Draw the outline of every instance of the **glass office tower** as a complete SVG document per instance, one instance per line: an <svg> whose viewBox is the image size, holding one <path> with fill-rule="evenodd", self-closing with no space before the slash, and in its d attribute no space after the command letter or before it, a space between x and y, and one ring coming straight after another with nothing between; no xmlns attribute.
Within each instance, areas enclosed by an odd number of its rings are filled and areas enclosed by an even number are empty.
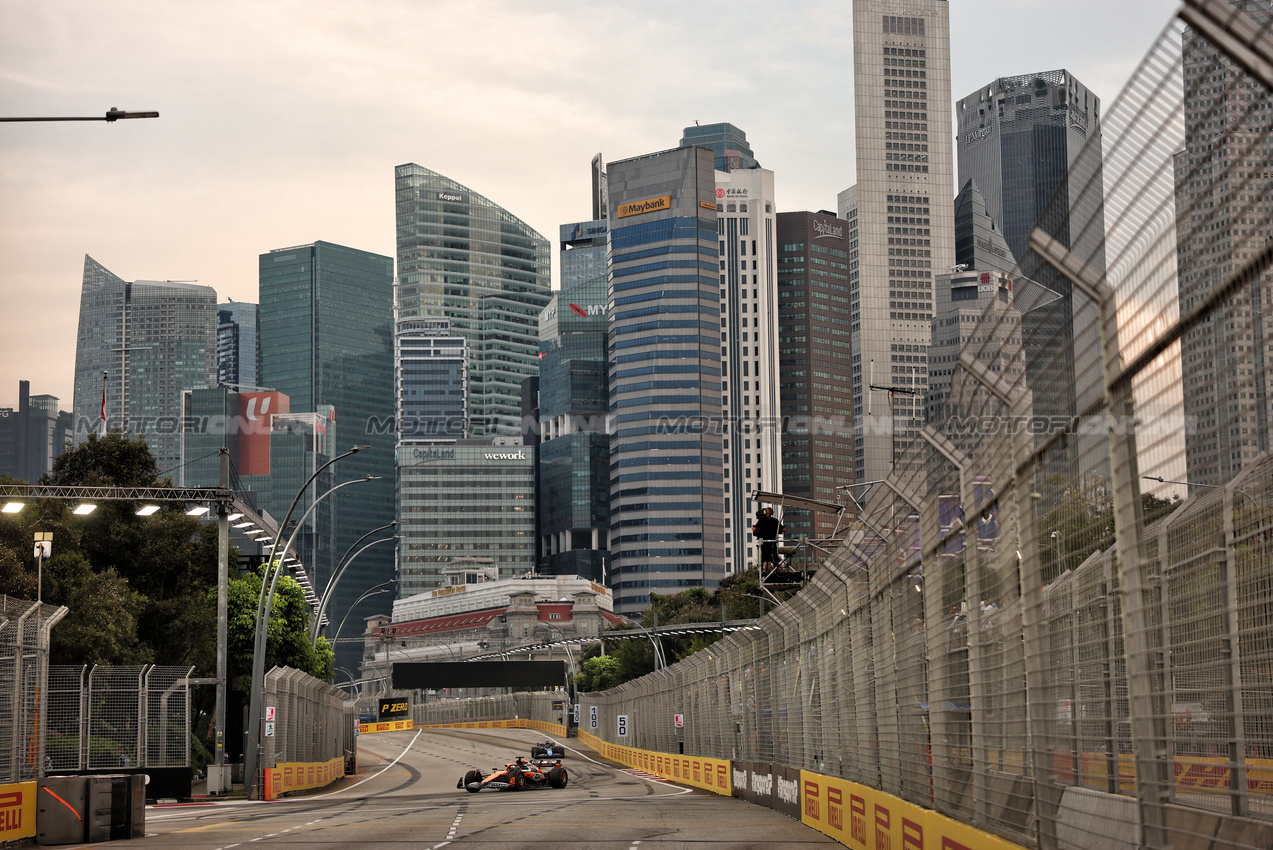
<svg viewBox="0 0 1273 850"><path fill-rule="evenodd" d="M469 350L468 402L472 437L520 434L520 399L522 379L538 374L538 317L550 295L549 242L519 218L462 184L414 163L396 167L398 285L397 308L399 319L437 317L449 319L451 332L465 339Z"/></svg>
<svg viewBox="0 0 1273 850"><path fill-rule="evenodd" d="M609 437L605 424L608 401L607 370L607 222L603 219L560 226L561 288L540 316L541 352L539 398L541 428L539 450L540 478L540 563L547 574L580 576L602 583L604 562L608 556L609 518Z"/></svg>
<svg viewBox="0 0 1273 850"><path fill-rule="evenodd" d="M1105 232L1100 184L1100 100L1064 69L996 79L956 102L958 174L961 187L971 180L981 192L989 216L1001 232L1012 256L1022 263L1019 274L1062 296L1021 316L1027 380L1032 390L1035 416L1069 418L1086 408L1104 392L1096 308L1087 298L1072 299L1070 281L1027 249L1029 235L1036 224L1066 247L1091 260L1089 267L1094 274L1103 274ZM1066 461L1050 474L1108 474L1103 439L1091 440L1082 436L1065 438L1068 452L1051 454ZM1080 200L1077 189L1093 182L1099 189ZM1080 156L1090 140L1096 146Z"/></svg>
<svg viewBox="0 0 1273 850"><path fill-rule="evenodd" d="M86 255L83 278L76 357L74 411L76 445L95 432L101 416L104 372L109 376L106 388L106 409L109 428L128 430L147 439L162 475L178 480L182 463L181 426L183 391L216 385L217 296L212 287L173 281L146 281L126 282Z"/></svg>
<svg viewBox="0 0 1273 850"><path fill-rule="evenodd" d="M741 168L752 169L760 167L747 141L745 132L730 123L707 124L684 128L681 146L696 146L707 147L713 151L713 164L716 171L727 171Z"/></svg>
<svg viewBox="0 0 1273 850"><path fill-rule="evenodd" d="M217 351L217 384L237 388L241 387L249 391L256 389L259 376L259 308L257 304L231 301L218 306Z"/></svg>
<svg viewBox="0 0 1273 850"><path fill-rule="evenodd" d="M260 254L260 304L261 382L289 396L292 413L320 412L328 405L339 430L339 443L328 451L334 457L361 443L370 447L339 462L334 468L334 484L370 475L380 480L346 487L332 496L335 550L343 556L362 535L395 520L395 405L393 351L393 260L389 257L321 241ZM347 569L328 606L328 617L338 622L367 588L394 578L394 550L384 544L367 550ZM355 669L362 647L337 648L337 665Z"/></svg>
<svg viewBox="0 0 1273 850"><path fill-rule="evenodd" d="M534 450L519 444L520 437L462 440L438 445L404 444L399 447L400 501L404 550L397 598L405 598L446 585L443 570L458 558L489 557L503 579L530 572L535 567Z"/></svg>
<svg viewBox="0 0 1273 850"><path fill-rule="evenodd" d="M712 153L708 148L686 147L612 163L607 168L610 207L609 364L611 431L611 580L617 610L629 614L648 608L650 592L669 594L694 586L715 587L724 574L721 372L722 348L716 184Z"/></svg>

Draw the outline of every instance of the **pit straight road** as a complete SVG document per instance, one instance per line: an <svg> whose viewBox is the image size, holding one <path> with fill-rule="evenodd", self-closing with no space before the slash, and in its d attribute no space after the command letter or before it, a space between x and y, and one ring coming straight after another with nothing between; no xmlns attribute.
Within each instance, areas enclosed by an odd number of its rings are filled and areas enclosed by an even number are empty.
<svg viewBox="0 0 1273 850"><path fill-rule="evenodd" d="M112 848L144 843L147 850L201 850L323 848L335 850L403 848L490 848L497 850L592 848L599 850L758 850L840 847L837 842L774 811L739 800L666 782L609 763L571 739L564 762L570 779L566 788L470 793L455 787L465 772L475 767L485 772L518 756L529 756L531 744L543 739L542 732L514 729L469 730L441 729L384 733L360 737L359 773L312 795L270 802L224 801L147 809L147 838L112 842Z"/></svg>

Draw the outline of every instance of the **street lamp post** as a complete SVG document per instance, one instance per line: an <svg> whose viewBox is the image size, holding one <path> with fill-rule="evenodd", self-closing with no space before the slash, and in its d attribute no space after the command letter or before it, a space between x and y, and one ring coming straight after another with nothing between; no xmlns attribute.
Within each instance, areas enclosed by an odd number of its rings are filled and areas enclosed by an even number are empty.
<svg viewBox="0 0 1273 850"><path fill-rule="evenodd" d="M555 632L560 638L569 660L569 674L567 678L566 694L568 702L567 708L563 714L564 725L569 731L570 719L573 715L573 707L576 701L575 688L575 677L579 673L566 637L561 630L547 623L539 623L551 635Z"/></svg>
<svg viewBox="0 0 1273 850"><path fill-rule="evenodd" d="M73 121L98 121L113 122L122 119L156 118L160 116L157 111L129 112L112 107L102 116L52 117L0 117L0 122L50 122Z"/></svg>
<svg viewBox="0 0 1273 850"><path fill-rule="evenodd" d="M373 529L362 536L350 547L342 558L323 592L317 612L311 624L310 631L311 644L316 645L318 635L319 625L325 613L327 604L337 583L342 576L345 569L366 549L373 545L388 541L400 539L398 535L384 538L374 541L356 552L354 551L362 542L375 533L397 526L399 522L395 520L383 526Z"/></svg>
<svg viewBox="0 0 1273 850"><path fill-rule="evenodd" d="M667 666L665 657L662 651L661 643L657 641L648 628L638 621L619 614L614 614L625 622L635 625L643 630L652 645L656 670Z"/></svg>
<svg viewBox="0 0 1273 850"><path fill-rule="evenodd" d="M349 615L360 602L369 597L383 593L389 592L389 588L384 587L384 585L394 584L396 580L391 580L374 586L364 593L353 603L345 614L333 635L331 643L334 646L345 623Z"/></svg>
<svg viewBox="0 0 1273 850"><path fill-rule="evenodd" d="M257 750L259 744L263 694L265 639L268 628L268 616L267 599L272 598L275 580L283 568L283 560L291 544L290 538L286 548L280 552L278 546L282 533L304 493L321 472L338 461L366 449L367 445L360 445L329 460L313 472L297 493L275 536L270 552L266 570L262 578L262 587L257 611L249 710L246 734L247 738L244 755L245 781L247 794L250 799L256 792ZM310 510L324 497L339 488L333 488L315 500ZM303 526L303 518L296 528Z"/></svg>

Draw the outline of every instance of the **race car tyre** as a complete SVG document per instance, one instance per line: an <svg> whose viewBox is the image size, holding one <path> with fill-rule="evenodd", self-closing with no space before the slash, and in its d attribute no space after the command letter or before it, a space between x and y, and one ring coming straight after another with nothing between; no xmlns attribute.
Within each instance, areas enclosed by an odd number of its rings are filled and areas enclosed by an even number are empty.
<svg viewBox="0 0 1273 850"><path fill-rule="evenodd" d="M465 775L463 781L463 786L471 793L475 793L481 788L473 788L467 787L472 783L480 782L482 776L480 772L476 770L470 770Z"/></svg>
<svg viewBox="0 0 1273 850"><path fill-rule="evenodd" d="M544 755L546 751L545 748L538 746L533 746L532 749L532 758L536 758Z"/></svg>
<svg viewBox="0 0 1273 850"><path fill-rule="evenodd" d="M568 774L566 769L562 767L554 767L549 772L548 777L549 785L553 788L565 788L568 783Z"/></svg>
<svg viewBox="0 0 1273 850"><path fill-rule="evenodd" d="M513 790L522 790L525 785L525 775L518 771L513 777L511 783Z"/></svg>

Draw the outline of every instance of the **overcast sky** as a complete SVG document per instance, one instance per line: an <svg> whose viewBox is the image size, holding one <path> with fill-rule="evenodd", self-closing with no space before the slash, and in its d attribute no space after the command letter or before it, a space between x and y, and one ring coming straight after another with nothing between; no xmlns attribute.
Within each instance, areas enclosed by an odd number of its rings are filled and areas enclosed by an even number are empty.
<svg viewBox="0 0 1273 850"><path fill-rule="evenodd" d="M257 301L257 256L273 248L324 240L394 256L393 166L412 161L456 179L523 218L552 242L555 287L557 225L590 217L588 163L599 150L609 161L675 147L686 125L727 121L744 129L761 165L774 171L778 210L835 209L837 193L855 181L850 2L706 2L663 0L619 3L506 0L331 2L0 0L0 116L95 115L109 108L160 111L160 119L104 123L0 123L0 406L16 405L20 378L71 408L75 341L83 257L87 253L124 279L194 280L215 287L220 300ZM1173 0L951 0L952 96L957 99L997 77L1065 67L1109 105L1179 5Z"/></svg>

